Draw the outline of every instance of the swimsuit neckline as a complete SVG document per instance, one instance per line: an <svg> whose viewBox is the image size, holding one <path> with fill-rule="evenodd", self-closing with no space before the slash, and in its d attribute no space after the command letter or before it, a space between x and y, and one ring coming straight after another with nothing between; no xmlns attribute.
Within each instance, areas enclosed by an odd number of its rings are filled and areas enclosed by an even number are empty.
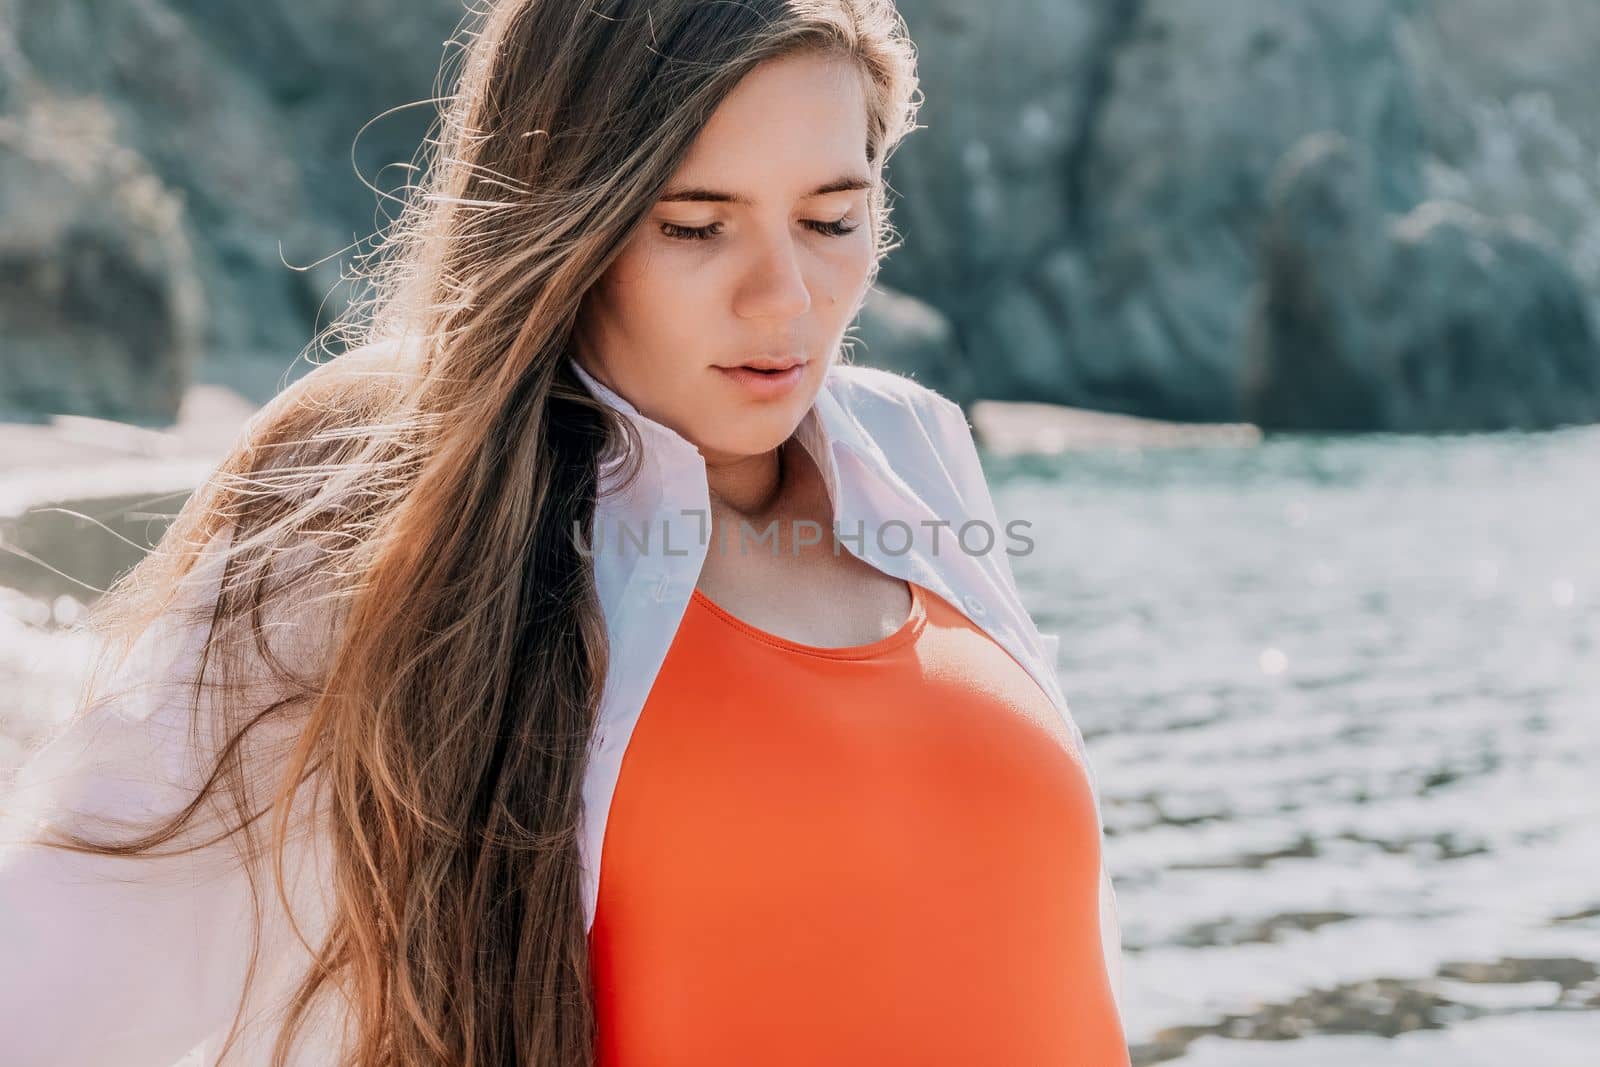
<svg viewBox="0 0 1600 1067"><path fill-rule="evenodd" d="M907 618L891 633L868 643L845 646L817 646L792 640L752 625L732 614L696 587L691 599L716 618L752 638L774 647L799 654L831 659L858 660L880 656L916 638L926 624L927 614L924 592L918 583L905 580L911 596L911 605Z"/></svg>

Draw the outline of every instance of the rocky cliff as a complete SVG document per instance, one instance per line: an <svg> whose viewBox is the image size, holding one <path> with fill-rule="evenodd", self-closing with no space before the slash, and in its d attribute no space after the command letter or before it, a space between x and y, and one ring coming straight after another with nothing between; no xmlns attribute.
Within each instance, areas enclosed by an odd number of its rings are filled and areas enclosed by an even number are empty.
<svg viewBox="0 0 1600 1067"><path fill-rule="evenodd" d="M1043 400L1145 415L1311 429L1452 429L1541 426L1600 419L1600 119L1586 61L1600 45L1600 7L1583 0L1529 0L1511 9L1492 0L994 0L900 0L921 56L923 123L890 165L902 237L863 316L864 358L911 371L960 398ZM389 215L355 174L396 189L432 114L426 102L460 0L307 2L220 0L0 0L0 252L4 265L0 404L27 410L120 411L159 420L192 373L268 391L331 302L344 298L338 255ZM70 124L51 117L68 112L102 116Z"/></svg>

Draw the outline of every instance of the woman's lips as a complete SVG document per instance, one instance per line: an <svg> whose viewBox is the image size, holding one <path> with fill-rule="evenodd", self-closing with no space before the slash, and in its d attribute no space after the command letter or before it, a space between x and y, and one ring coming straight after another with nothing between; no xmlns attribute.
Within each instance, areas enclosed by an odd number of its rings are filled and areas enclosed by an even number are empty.
<svg viewBox="0 0 1600 1067"><path fill-rule="evenodd" d="M768 399L783 396L797 386L803 377L806 364L802 362L783 370L764 371L745 366L715 368L724 376L747 393L759 398Z"/></svg>

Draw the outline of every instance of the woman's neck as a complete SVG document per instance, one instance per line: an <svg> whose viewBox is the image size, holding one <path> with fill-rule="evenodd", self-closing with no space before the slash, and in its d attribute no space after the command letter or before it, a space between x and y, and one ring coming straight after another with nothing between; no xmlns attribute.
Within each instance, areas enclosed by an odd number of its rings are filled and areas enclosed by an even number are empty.
<svg viewBox="0 0 1600 1067"><path fill-rule="evenodd" d="M799 439L792 437L776 450L759 458L765 462L761 465L751 464L739 481L712 482L710 543L716 551L737 555L753 552L799 557L808 545L827 544L833 520L832 504L821 475ZM718 484L732 489L736 497L730 500L717 489ZM765 481L758 481L751 471L765 472Z"/></svg>
<svg viewBox="0 0 1600 1067"><path fill-rule="evenodd" d="M775 510L784 493L784 452L790 443L786 442L772 451L738 459L728 463L707 466L707 476L713 513L721 512L734 518L756 519Z"/></svg>

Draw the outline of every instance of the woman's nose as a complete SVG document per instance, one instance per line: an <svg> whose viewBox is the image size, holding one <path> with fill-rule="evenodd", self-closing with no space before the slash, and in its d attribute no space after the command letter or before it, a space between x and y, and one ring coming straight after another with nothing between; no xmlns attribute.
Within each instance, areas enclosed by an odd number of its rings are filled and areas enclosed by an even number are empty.
<svg viewBox="0 0 1600 1067"><path fill-rule="evenodd" d="M740 317L790 319L802 314L809 309L811 301L809 291L796 248L791 239L767 240L740 284L735 310Z"/></svg>

